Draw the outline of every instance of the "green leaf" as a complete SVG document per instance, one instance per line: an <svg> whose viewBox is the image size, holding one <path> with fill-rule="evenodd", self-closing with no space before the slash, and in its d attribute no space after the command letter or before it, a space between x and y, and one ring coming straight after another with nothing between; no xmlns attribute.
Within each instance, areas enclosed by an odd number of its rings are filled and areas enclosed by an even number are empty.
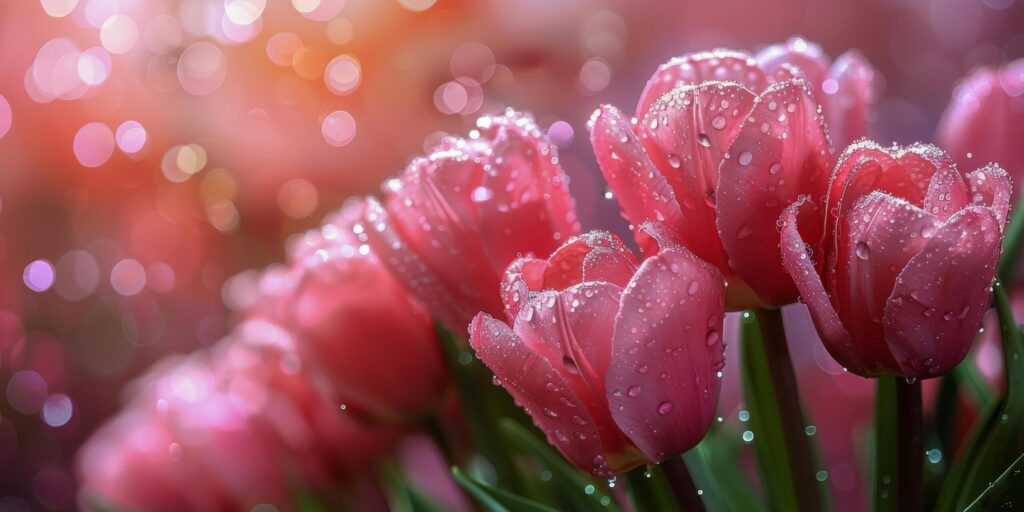
<svg viewBox="0 0 1024 512"><path fill-rule="evenodd" d="M551 483L557 488L559 495L571 509L580 511L595 510L618 512L618 508L610 497L598 492L602 487L568 462L550 446L520 424L508 419L501 419L499 423L499 429L507 443L518 451L530 456L545 469L551 472Z"/></svg>
<svg viewBox="0 0 1024 512"><path fill-rule="evenodd" d="M875 449L873 455L873 484L872 491L874 512L898 512L898 451L896 387L895 377L888 376L876 379L875 436Z"/></svg>
<svg viewBox="0 0 1024 512"><path fill-rule="evenodd" d="M790 378L789 387L784 381L787 373L792 374L792 368L782 329L781 313L777 310L759 310L756 314L751 311L744 312L740 326L741 338L741 365L744 395L750 415L750 425L755 437L753 444L757 458L762 487L771 510L821 510L824 506L822 487L814 478L812 454L816 453L811 440L803 433L806 423L800 415L799 397L795 388L795 377ZM784 417L780 407L786 407L793 413ZM807 454L802 458L797 452Z"/></svg>
<svg viewBox="0 0 1024 512"><path fill-rule="evenodd" d="M452 333L439 324L435 324L452 378L462 401L470 432L480 452L493 466L500 484L520 491L522 487L510 453L499 439L493 427L494 422L501 414L496 409L503 400L512 401L503 390L497 389L503 396L485 396L486 392L493 386L478 362L463 348L468 345L463 341L457 340Z"/></svg>
<svg viewBox="0 0 1024 512"><path fill-rule="evenodd" d="M1024 237L1024 196L1022 196L1014 206L1012 217L1004 232L1003 248L1000 262L997 274L999 280L1004 283L1012 283L1013 279L1019 259L1018 256Z"/></svg>
<svg viewBox="0 0 1024 512"><path fill-rule="evenodd" d="M702 496L709 510L726 510L738 512L756 512L763 511L764 507L738 463L743 445L739 441L738 432L721 429L713 429L696 447L685 453L683 457L699 488L710 490Z"/></svg>
<svg viewBox="0 0 1024 512"><path fill-rule="evenodd" d="M1007 468L1024 450L1024 338L1014 319L1008 296L1002 285L997 282L993 288L995 302L1000 324L1006 387L1005 393L994 406L986 413L960 458L955 462L937 506L940 511L959 511L964 509L974 497L980 494L999 477L1001 468Z"/></svg>
<svg viewBox="0 0 1024 512"><path fill-rule="evenodd" d="M1024 455L1021 455L994 482L990 483L983 493L979 496L967 507L966 512L976 512L989 511L998 509L1013 510L1015 506L1019 507L1019 500L1024 499L1024 460Z"/></svg>
<svg viewBox="0 0 1024 512"><path fill-rule="evenodd" d="M392 503L392 508L398 510L404 510L410 512L445 512L445 509L406 481L393 466L381 467L381 473L387 482L397 503ZM327 508L321 508L315 510L330 510ZM303 511L308 510L300 508Z"/></svg>
<svg viewBox="0 0 1024 512"><path fill-rule="evenodd" d="M482 482L471 477L455 466L452 471L454 477L457 482L490 512L557 512L555 509Z"/></svg>
<svg viewBox="0 0 1024 512"><path fill-rule="evenodd" d="M986 410L995 403L996 398L990 385L980 373L972 357L969 354L961 363L954 368L953 373L956 377L958 381L962 382L980 410Z"/></svg>
<svg viewBox="0 0 1024 512"><path fill-rule="evenodd" d="M629 494L635 510L640 511L650 511L671 510L675 508L676 504L663 472L659 466L638 467L625 475L628 485Z"/></svg>

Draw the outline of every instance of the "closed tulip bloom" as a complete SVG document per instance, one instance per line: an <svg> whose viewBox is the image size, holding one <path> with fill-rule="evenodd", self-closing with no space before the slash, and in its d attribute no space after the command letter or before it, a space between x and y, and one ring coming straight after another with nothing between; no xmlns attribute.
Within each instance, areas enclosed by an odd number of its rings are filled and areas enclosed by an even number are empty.
<svg viewBox="0 0 1024 512"><path fill-rule="evenodd" d="M817 105L803 78L785 78L778 82L761 70L753 58L739 53L721 52L684 57L687 61L663 66L649 84L640 106L647 105L647 95L660 88L668 90L639 113L636 125L612 106L604 106L593 115L591 137L600 167L644 251L651 254L652 244L638 227L645 221L664 222L680 243L720 270L729 282L727 304L732 308L785 305L796 299L797 291L779 261L776 220L783 209L800 195L819 195L824 189L833 157ZM717 81L688 83L669 89L667 76L680 73L688 69L698 81L713 76ZM794 68L786 67L779 72L791 76Z"/></svg>
<svg viewBox="0 0 1024 512"><path fill-rule="evenodd" d="M938 128L936 139L941 147L947 149L960 166L976 165L988 162L998 162L1013 176L1018 188L1024 183L1024 153L1020 149L1021 141L1024 137L1024 59L1018 59L999 69L985 67L976 71L964 79L955 90L951 102L944 112Z"/></svg>
<svg viewBox="0 0 1024 512"><path fill-rule="evenodd" d="M335 401L346 404L350 413L377 423L398 423L413 419L436 404L446 387L447 379L439 342L428 314L392 275L366 243L367 236L361 225L362 204L354 201L326 220L321 227L296 236L289 245L289 265L286 271L271 271L265 276L262 285L278 321L295 337L296 350L305 359L315 363L328 379Z"/></svg>
<svg viewBox="0 0 1024 512"><path fill-rule="evenodd" d="M468 138L447 137L425 157L414 159L400 176L385 183L383 203L368 198L365 224L368 241L382 261L435 316L455 333L463 333L473 316L480 311L501 315L502 307L498 291L502 270L518 256L532 254L543 258L580 230L573 202L568 190L568 179L559 164L556 149L528 115L509 110L503 115L481 117Z"/></svg>
<svg viewBox="0 0 1024 512"><path fill-rule="evenodd" d="M78 463L84 501L101 509L199 511L247 510L260 503L270 503L281 510L294 510L296 491L326 490L362 471L394 443L396 436L393 431L363 427L348 416L322 392L317 374L297 358L285 331L248 320L237 332L211 349L161 363L133 386L133 395L125 409L99 430L81 450Z"/></svg>
<svg viewBox="0 0 1024 512"><path fill-rule="evenodd" d="M714 416L724 361L722 335L724 284L719 271L659 234L664 247L642 263L614 236L598 231L572 238L547 259L527 257L516 260L507 269L502 288L506 321L481 312L470 326L470 342L477 355L566 458L579 467L598 476L608 476L648 462L659 462L688 450L702 439Z"/></svg>
<svg viewBox="0 0 1024 512"><path fill-rule="evenodd" d="M865 377L892 375L910 378L934 377L948 372L965 357L988 305L1009 204L1011 184L1007 174L994 163L963 176L946 153L931 145L915 145L908 148L883 148L867 140L847 148L834 171L823 207L805 198L787 209L781 219L783 264L792 275L829 353L849 371Z"/></svg>

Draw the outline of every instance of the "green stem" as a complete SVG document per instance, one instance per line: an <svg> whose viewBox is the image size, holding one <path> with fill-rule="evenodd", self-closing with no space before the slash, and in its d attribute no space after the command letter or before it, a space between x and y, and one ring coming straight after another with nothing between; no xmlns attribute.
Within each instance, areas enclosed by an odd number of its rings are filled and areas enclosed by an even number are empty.
<svg viewBox="0 0 1024 512"><path fill-rule="evenodd" d="M921 385L919 381L912 379L895 379L895 391L897 419L897 447L898 459L897 466L898 498L899 510L903 512L923 512L923 483L922 479L923 463L922 419L922 408Z"/></svg>
<svg viewBox="0 0 1024 512"><path fill-rule="evenodd" d="M742 361L744 376L744 388L755 437L754 443L766 492L774 503L772 508L814 511L822 509L825 502L815 477L814 451L805 430L805 418L800 402L795 373L791 361L786 341L781 311L774 309L745 313L743 332ZM756 317L758 329L753 328L751 316Z"/></svg>
<svg viewBox="0 0 1024 512"><path fill-rule="evenodd" d="M894 512L898 510L897 484L899 454L898 450L896 410L896 377L887 376L876 379L875 423L874 430L873 486L872 491L874 512Z"/></svg>
<svg viewBox="0 0 1024 512"><path fill-rule="evenodd" d="M677 456L669 459L660 465L663 470L671 491L681 512L704 512L705 508L694 482L682 458Z"/></svg>

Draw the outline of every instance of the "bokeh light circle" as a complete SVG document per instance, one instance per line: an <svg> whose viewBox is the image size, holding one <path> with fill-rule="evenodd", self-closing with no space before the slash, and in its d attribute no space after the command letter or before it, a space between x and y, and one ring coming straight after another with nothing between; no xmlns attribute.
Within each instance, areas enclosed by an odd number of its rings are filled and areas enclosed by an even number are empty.
<svg viewBox="0 0 1024 512"><path fill-rule="evenodd" d="M42 7L48 16L59 18L67 16L74 10L78 3L78 0L40 0Z"/></svg>
<svg viewBox="0 0 1024 512"><path fill-rule="evenodd" d="M118 294L125 296L132 296L138 294L145 287L147 278L145 269L137 260L131 259L124 259L117 262L111 271L110 278L111 285Z"/></svg>
<svg viewBox="0 0 1024 512"><path fill-rule="evenodd" d="M361 79L361 67L359 61L352 56L348 55L340 55L330 61L325 70L324 79L329 90L335 94L340 95L347 95L357 88Z"/></svg>
<svg viewBox="0 0 1024 512"><path fill-rule="evenodd" d="M224 11L226 15L231 22L238 25L249 25L254 23L261 17L266 6L266 0L224 0Z"/></svg>
<svg viewBox="0 0 1024 512"><path fill-rule="evenodd" d="M41 415L44 422L51 427L61 427L69 422L73 413L73 406L72 402L68 396L64 394L55 394L47 397L42 406Z"/></svg>
<svg viewBox="0 0 1024 512"><path fill-rule="evenodd" d="M9 103L5 97L0 93L0 139L2 139L9 131L11 127L13 118L12 117L12 111Z"/></svg>
<svg viewBox="0 0 1024 512"><path fill-rule="evenodd" d="M177 77L183 89L194 95L207 95L217 90L225 80L227 73L227 60L221 49L214 44L204 41L199 41L188 46L181 55L177 67Z"/></svg>
<svg viewBox="0 0 1024 512"><path fill-rule="evenodd" d="M92 168L102 165L112 156L115 144L114 137L111 131L105 124L97 122L90 122L79 129L74 138L73 145L73 152L81 165Z"/></svg>
<svg viewBox="0 0 1024 512"><path fill-rule="evenodd" d="M292 5L301 15L310 20L322 22L327 21L337 16L345 5L345 0L292 0Z"/></svg>
<svg viewBox="0 0 1024 512"><path fill-rule="evenodd" d="M104 48L98 47L94 47L86 50L78 56L77 67L78 76L82 82L91 86L97 86L105 82L109 75L111 70L111 56Z"/></svg>
<svg viewBox="0 0 1024 512"><path fill-rule="evenodd" d="M398 3L403 7L411 11L418 12L426 11L434 5L437 0L398 0Z"/></svg>
<svg viewBox="0 0 1024 512"><path fill-rule="evenodd" d="M100 40L103 47L112 54L124 54L131 50L135 45L138 39L139 33L138 27L133 19L125 15L118 14L110 17L103 22L100 33Z"/></svg>
<svg viewBox="0 0 1024 512"><path fill-rule="evenodd" d="M10 379L7 385L6 396L11 407L19 413L28 415L39 413L48 394L48 386L45 380L39 373L29 370L23 370L15 373Z"/></svg>
<svg viewBox="0 0 1024 512"><path fill-rule="evenodd" d="M55 278L55 271L54 267L49 261L40 259L33 261L26 266L23 272L23 281L28 288L36 292L43 292L50 289L54 282Z"/></svg>
<svg viewBox="0 0 1024 512"><path fill-rule="evenodd" d="M115 136L117 146L124 152L131 154L141 151L144 147L147 141L147 133L145 129L139 122L133 120L129 120L124 122L117 128Z"/></svg>
<svg viewBox="0 0 1024 512"><path fill-rule="evenodd" d="M355 120L352 115L347 112L342 110L338 110L330 113L324 118L321 128L323 138L329 144L336 147L342 147L347 145L355 138L357 129Z"/></svg>
<svg viewBox="0 0 1024 512"><path fill-rule="evenodd" d="M274 64L284 67L290 67L292 63L296 51L303 47L303 42L298 36L290 32L282 32L274 35L269 38L266 44L266 53L268 57Z"/></svg>

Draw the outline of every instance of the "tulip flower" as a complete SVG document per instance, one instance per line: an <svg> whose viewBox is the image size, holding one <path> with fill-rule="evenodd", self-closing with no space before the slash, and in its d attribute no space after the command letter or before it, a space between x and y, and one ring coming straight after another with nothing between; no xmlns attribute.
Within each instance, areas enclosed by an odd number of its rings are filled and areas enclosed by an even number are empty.
<svg viewBox="0 0 1024 512"><path fill-rule="evenodd" d="M278 321L296 338L297 349L305 360L315 361L330 382L335 401L346 405L351 413L360 415L369 421L395 423L414 418L436 404L446 387L445 363L429 316L408 294L368 246L360 221L363 205L353 201L328 218L322 226L294 238L289 247L289 266L287 270L267 272L262 285Z"/></svg>
<svg viewBox="0 0 1024 512"><path fill-rule="evenodd" d="M642 92L635 123L611 106L600 107L591 121L592 144L602 171L632 227L640 245L649 253L651 245L638 227L647 220L666 223L678 240L701 258L718 267L729 281L727 304L732 308L785 305L796 299L797 291L779 261L776 219L783 209L801 195L819 196L824 189L833 157L817 97L842 86L840 97L854 102L848 109L833 108L848 115L836 124L851 124L853 119L863 120L872 73L854 53L842 58L836 71L828 70L820 53L809 56L795 50L815 47L793 43L789 47L764 52L759 61L744 53L722 50L679 57L660 67ZM862 135L863 129L843 128L853 136ZM830 81L823 91L819 79Z"/></svg>
<svg viewBox="0 0 1024 512"><path fill-rule="evenodd" d="M568 191L568 179L560 166L556 150L529 115L507 110L504 115L481 117L469 138L447 137L425 157L415 159L400 176L385 183L383 204L368 198L365 218L368 241L380 258L435 317L456 333L463 333L471 319L479 310L500 316L502 309L498 289L503 269L519 255L546 256L579 231L574 202Z"/></svg>
<svg viewBox="0 0 1024 512"><path fill-rule="evenodd" d="M834 171L823 208L805 197L788 208L782 216L782 252L784 261L810 311L819 334L832 356L851 372L867 377L890 375L916 379L938 376L949 371L965 357L988 305L1012 189L1007 174L995 163L962 176L948 155L930 144L887 149L867 140L847 148Z"/></svg>
<svg viewBox="0 0 1024 512"><path fill-rule="evenodd" d="M298 360L287 337L279 330L248 324L212 349L159 364L137 383L128 406L95 434L80 452L78 463L85 502L124 510L195 510L200 511L247 510L260 503L272 504L280 510L294 510L297 490L331 489L337 481L357 474L394 442L394 432L363 427L344 414L318 388L316 374Z"/></svg>
<svg viewBox="0 0 1024 512"><path fill-rule="evenodd" d="M483 311L471 323L470 342L477 355L566 458L579 467L598 476L609 476L648 462L660 462L688 450L702 439L714 416L724 361L722 335L724 285L720 272L659 232L660 251L641 263L615 236L597 231L571 238L548 259L525 257L515 261L507 268L501 289L508 323ZM655 226L647 225L648 231L661 231Z"/></svg>
<svg viewBox="0 0 1024 512"><path fill-rule="evenodd" d="M1024 59L1019 59L999 69L981 68L964 79L956 88L952 99L941 119L936 136L939 145L949 151L959 166L966 167L975 163L998 162L1014 177L1018 187L1024 182L1024 152L1020 151L1020 142L1024 135Z"/></svg>

